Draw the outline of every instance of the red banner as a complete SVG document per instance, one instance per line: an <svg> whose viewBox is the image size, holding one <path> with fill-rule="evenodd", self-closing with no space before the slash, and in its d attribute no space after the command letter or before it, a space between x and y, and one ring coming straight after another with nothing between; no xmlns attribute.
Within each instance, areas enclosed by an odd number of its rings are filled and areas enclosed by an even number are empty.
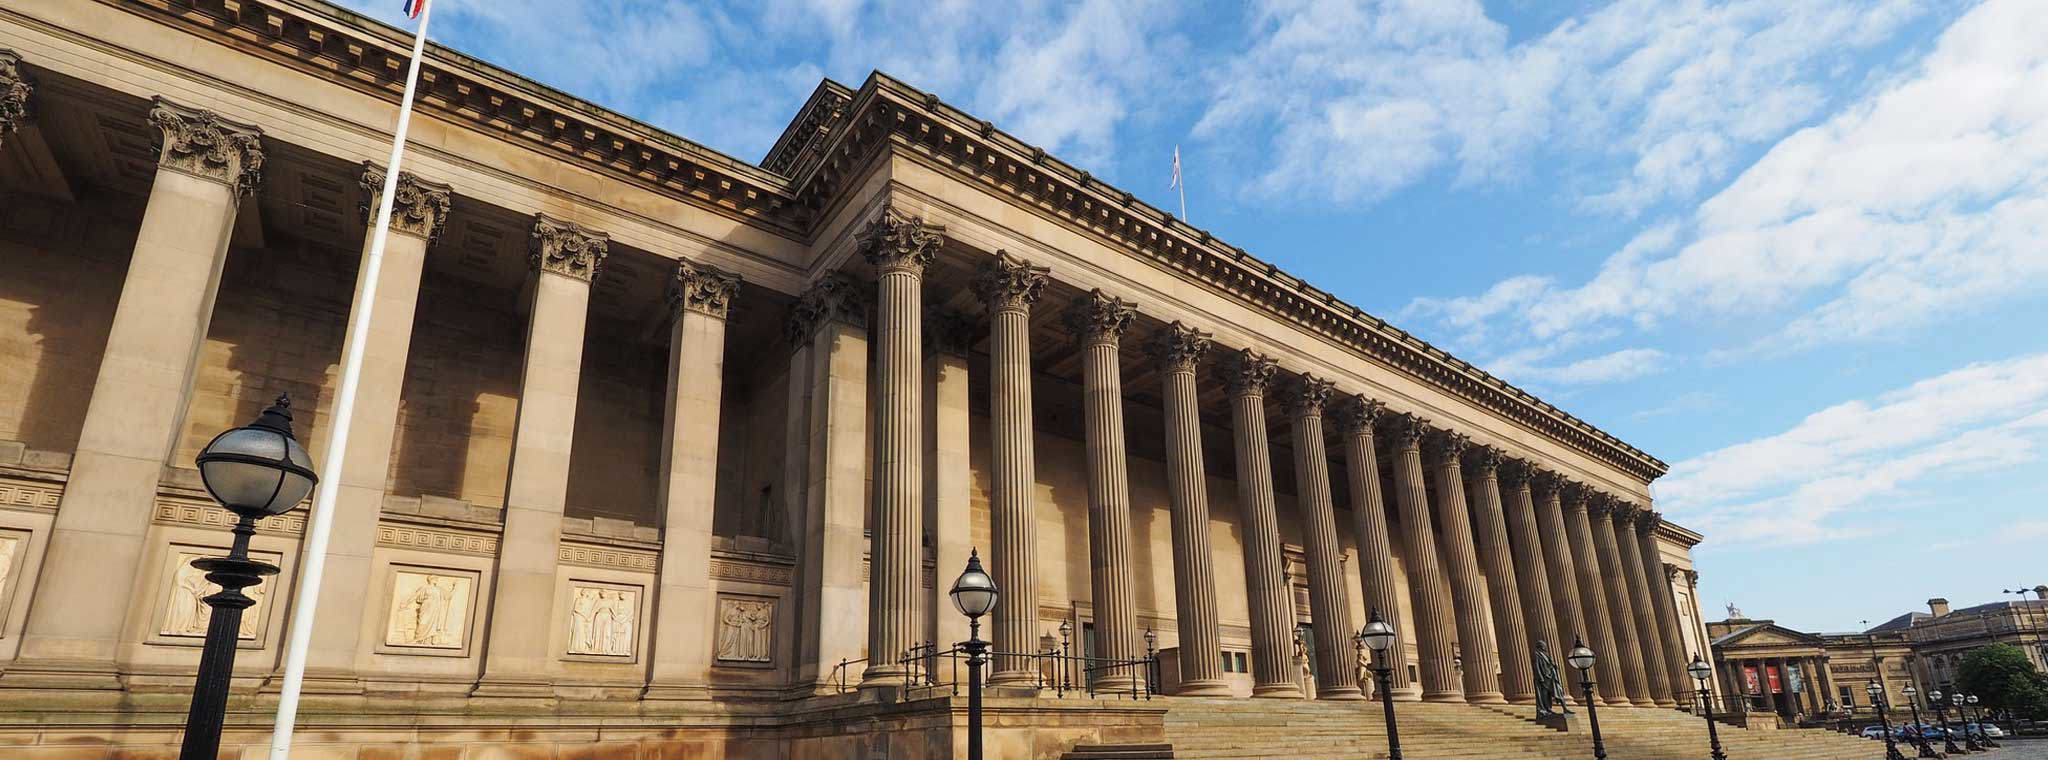
<svg viewBox="0 0 2048 760"><path fill-rule="evenodd" d="M1747 694L1761 694L1757 668L1754 666L1744 666L1743 670Z"/></svg>

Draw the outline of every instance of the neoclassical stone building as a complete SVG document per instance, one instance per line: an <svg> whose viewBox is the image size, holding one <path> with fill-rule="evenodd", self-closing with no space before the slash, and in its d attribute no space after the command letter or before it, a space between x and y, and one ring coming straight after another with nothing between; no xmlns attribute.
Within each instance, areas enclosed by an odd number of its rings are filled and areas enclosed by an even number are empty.
<svg viewBox="0 0 2048 760"><path fill-rule="evenodd" d="M1038 652L1070 628L1073 648L1119 660L1163 650L1163 688L1177 695L1358 699L1353 635L1375 608L1399 625L1398 697L1436 702L1531 703L1531 647L1595 646L1609 703L1669 707L1686 701L1684 663L1705 646L1688 550L1701 538L1652 512L1647 487L1666 465L1596 428L911 86L877 73L856 89L824 81L759 164L728 157L458 53L432 49L378 294L345 469L319 598L295 598L305 511L264 521L254 551L279 566L244 625L229 743L261 744L292 609L317 603L303 731L336 745L445 740L517 717L526 741L574 741L600 718L611 735L767 758L879 731L906 650L967 635L943 592L976 547L1005 592L988 629L1001 652ZM225 550L225 516L198 488L191 458L208 439L288 392L300 437L320 459L366 232L406 60L402 34L314 0L0 0L0 556L0 742L172 746L207 615L189 559ZM1156 714L1039 700L1015 710L1068 744ZM992 683L1025 694L1039 675L1031 659L998 657Z"/></svg>

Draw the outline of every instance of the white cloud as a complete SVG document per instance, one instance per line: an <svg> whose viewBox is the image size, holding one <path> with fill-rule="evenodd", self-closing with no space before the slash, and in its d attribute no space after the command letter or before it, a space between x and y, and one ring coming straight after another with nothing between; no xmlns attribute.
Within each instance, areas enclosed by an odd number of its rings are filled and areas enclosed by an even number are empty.
<svg viewBox="0 0 2048 760"><path fill-rule="evenodd" d="M1483 364L1491 372L1518 382L1563 385L1584 385L1620 382L1659 373L1668 368L1668 356L1661 350L1646 348L1616 350L1606 354L1560 364L1547 365L1543 363L1551 351L1547 349L1530 349L1509 354Z"/></svg>
<svg viewBox="0 0 2048 760"><path fill-rule="evenodd" d="M2048 16L2029 0L2007 0L1982 4L1950 26L1920 64L1821 124L1791 134L1689 217L1653 229L1607 260L1589 281L1569 288L1545 277L1535 289L1527 276L1511 278L1513 298L1502 298L1500 285L1479 296L1417 302L1413 307L1465 332L1547 337L1609 326L1650 327L1673 318L1751 317L1797 309L1782 330L1740 353L1783 351L1829 341L1888 334L1956 312L1978 309L2048 280L2048 86Z"/></svg>
<svg viewBox="0 0 2048 760"><path fill-rule="evenodd" d="M1690 525L1708 532L1719 542L1807 543L1855 534L1844 515L1883 509L1916 484L2036 461L2048 439L2048 353L1964 367L1867 400L1850 401L1816 412L1785 432L1727 447L1677 463L1657 485L1659 506Z"/></svg>

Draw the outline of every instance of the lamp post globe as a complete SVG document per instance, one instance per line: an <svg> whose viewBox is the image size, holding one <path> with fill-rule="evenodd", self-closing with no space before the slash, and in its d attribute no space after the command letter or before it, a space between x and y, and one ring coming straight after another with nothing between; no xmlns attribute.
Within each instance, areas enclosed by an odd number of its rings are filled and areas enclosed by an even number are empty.
<svg viewBox="0 0 2048 760"><path fill-rule="evenodd" d="M978 549L971 549L967 565L948 593L957 609L970 620L970 638L960 646L968 653L969 687L969 717L968 752L969 760L983 760L982 715L982 669L986 662L989 643L979 639L979 619L994 608L999 597L999 591L993 579L983 568L978 556Z"/></svg>
<svg viewBox="0 0 2048 760"><path fill-rule="evenodd" d="M1375 687L1383 708L1389 744L1388 760L1403 760L1391 690L1393 668L1387 661L1386 653L1396 639L1396 631L1383 617L1379 609L1374 608L1366 625L1362 628L1356 637L1371 653Z"/></svg>
<svg viewBox="0 0 2048 760"><path fill-rule="evenodd" d="M1574 645L1567 655L1567 663L1581 672L1581 683L1584 701L1593 742L1594 756L1597 760L1606 760L1607 756L1598 721L1592 670L1597 660L1597 654L1586 645L1582 637L1575 637Z"/></svg>
<svg viewBox="0 0 2048 760"><path fill-rule="evenodd" d="M238 517L228 555L198 559L191 563L221 590L204 598L210 615L181 748L181 760L212 760L217 757L244 610L256 604L243 590L280 571L278 567L249 558L249 547L258 519L286 513L305 499L318 480L309 455L293 435L289 397L282 395L250 424L223 432L208 443L195 460L208 495Z"/></svg>
<svg viewBox="0 0 2048 760"><path fill-rule="evenodd" d="M1710 757L1714 760L1726 760L1726 756L1718 739L1718 732L1714 713L1712 688L1709 683L1714 670L1700 655L1696 654L1687 666L1686 671L1697 683L1704 719L1709 730L1710 744Z"/></svg>

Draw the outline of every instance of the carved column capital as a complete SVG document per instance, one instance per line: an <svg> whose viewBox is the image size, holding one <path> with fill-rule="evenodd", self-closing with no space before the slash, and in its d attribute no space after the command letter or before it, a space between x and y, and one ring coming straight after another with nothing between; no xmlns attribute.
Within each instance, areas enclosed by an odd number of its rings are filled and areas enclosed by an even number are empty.
<svg viewBox="0 0 2048 760"><path fill-rule="evenodd" d="M921 276L926 266L933 261L943 240L943 227L926 224L922 218L902 212L889 204L858 236L858 248L866 260L883 276L899 273Z"/></svg>
<svg viewBox="0 0 2048 760"><path fill-rule="evenodd" d="M1561 489L1565 483L1565 479L1556 472L1538 467L1533 463L1529 465L1530 471L1530 484L1534 492L1544 494L1556 494L1562 496Z"/></svg>
<svg viewBox="0 0 2048 760"><path fill-rule="evenodd" d="M1498 475L1503 486L1511 490L1529 489L1533 467L1525 460L1517 458L1503 456L1498 469Z"/></svg>
<svg viewBox="0 0 2048 760"><path fill-rule="evenodd" d="M1135 317L1137 307L1121 298L1107 295L1099 290L1094 290L1075 301L1066 314L1065 322L1070 332L1083 343L1100 343L1115 344L1131 325Z"/></svg>
<svg viewBox="0 0 2048 760"><path fill-rule="evenodd" d="M1296 418L1321 417L1329 398L1334 391L1334 383L1308 374L1303 374L1289 384L1287 402L1291 415Z"/></svg>
<svg viewBox="0 0 2048 760"><path fill-rule="evenodd" d="M1639 513L1638 509L1632 504L1617 497L1610 497L1611 505L1611 512L1618 531L1633 532L1635 521Z"/></svg>
<svg viewBox="0 0 2048 760"><path fill-rule="evenodd" d="M235 189L237 198L252 195L260 184L265 156L260 140L261 130L254 126L229 121L208 110L187 108L158 97L148 115L149 122L163 134L158 166L227 184Z"/></svg>
<svg viewBox="0 0 2048 760"><path fill-rule="evenodd" d="M1441 462L1455 465L1462 461L1464 455L1470 447L1471 442L1469 437L1449 430L1443 430L1434 435L1431 440L1432 450Z"/></svg>
<svg viewBox="0 0 2048 760"><path fill-rule="evenodd" d="M1167 372L1193 372L1212 344L1212 334L1175 321L1155 335L1149 347L1153 358L1161 364Z"/></svg>
<svg viewBox="0 0 2048 760"><path fill-rule="evenodd" d="M1576 481L1563 480L1559 487L1560 496L1565 507L1577 511L1587 511L1589 499L1593 492L1590 487Z"/></svg>
<svg viewBox="0 0 2048 760"><path fill-rule="evenodd" d="M1465 457L1465 462L1480 478L1493 478L1498 479L1500 468L1504 455L1499 449L1489 445L1479 445L1471 448Z"/></svg>
<svg viewBox="0 0 2048 760"><path fill-rule="evenodd" d="M591 231L573 222L555 219L544 214L536 214L529 246L531 264L537 271L570 277L588 283L596 279L608 254L608 236L603 233Z"/></svg>
<svg viewBox="0 0 2048 760"><path fill-rule="evenodd" d="M1644 506L1639 511L1636 522L1637 530L1641 533L1647 535L1652 534L1663 521L1662 514Z"/></svg>
<svg viewBox="0 0 2048 760"><path fill-rule="evenodd" d="M1393 436L1392 441L1396 450L1420 452L1423 440L1431 429L1427 419L1411 413L1399 413L1388 420L1387 427Z"/></svg>
<svg viewBox="0 0 2048 760"><path fill-rule="evenodd" d="M423 181L411 172L401 171L394 197L390 231L421 237L431 241L437 240L444 228L451 204L452 188L446 185ZM363 162L360 183L366 192L366 202L358 206L365 224L373 226L387 175L384 168L369 162Z"/></svg>
<svg viewBox="0 0 2048 760"><path fill-rule="evenodd" d="M820 279L802 294L792 307L786 334L792 344L799 346L809 343L821 327L828 323L837 322L861 328L865 328L870 289L840 273L831 273Z"/></svg>
<svg viewBox="0 0 2048 760"><path fill-rule="evenodd" d="M1384 411L1384 407L1380 402L1372 400L1360 395L1350 395L1341 400L1335 408L1335 416L1339 429L1347 435L1360 435L1371 437L1374 432L1373 427Z"/></svg>
<svg viewBox="0 0 2048 760"><path fill-rule="evenodd" d="M20 57L11 50L0 49L0 142L32 118L32 99L34 83L22 66Z"/></svg>
<svg viewBox="0 0 2048 760"><path fill-rule="evenodd" d="M1591 491L1585 500L1589 516L1596 518L1613 515L1618 502L1610 495L1604 492L1596 491Z"/></svg>
<svg viewBox="0 0 2048 760"><path fill-rule="evenodd" d="M1240 349L1229 356L1223 363L1219 370L1220 377L1231 395L1235 397L1252 396L1263 397L1270 386L1278 368L1277 361L1248 349Z"/></svg>
<svg viewBox="0 0 2048 760"><path fill-rule="evenodd" d="M721 319L728 317L731 302L743 280L740 275L686 260L678 260L669 291L670 304L677 312L690 311Z"/></svg>
<svg viewBox="0 0 2048 760"><path fill-rule="evenodd" d="M1049 268L1035 265L1010 255L1005 251L997 250L995 261L983 269L976 281L975 288L992 311L1007 311L1028 312L1032 305L1037 303L1049 278Z"/></svg>
<svg viewBox="0 0 2048 760"><path fill-rule="evenodd" d="M947 309L929 308L925 312L922 333L925 350L930 353L967 357L981 330L976 321L965 314Z"/></svg>

